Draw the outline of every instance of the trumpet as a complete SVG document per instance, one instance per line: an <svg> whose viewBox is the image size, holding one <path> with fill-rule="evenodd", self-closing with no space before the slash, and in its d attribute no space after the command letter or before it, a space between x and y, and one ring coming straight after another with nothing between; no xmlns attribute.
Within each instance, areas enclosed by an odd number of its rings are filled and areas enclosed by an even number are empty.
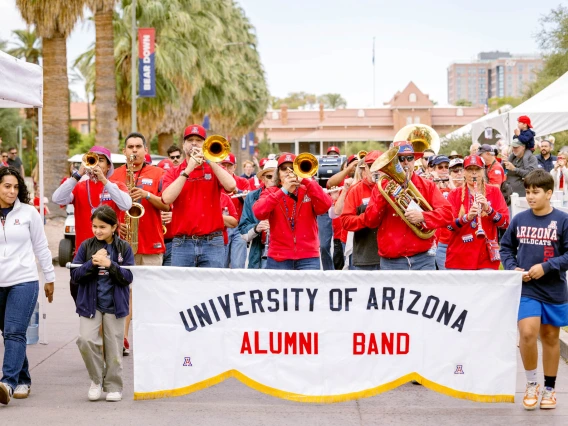
<svg viewBox="0 0 568 426"><path fill-rule="evenodd" d="M364 158L365 158L368 153L368 152L364 150L360 150L357 154L357 158L360 160Z"/></svg>
<svg viewBox="0 0 568 426"><path fill-rule="evenodd" d="M317 158L313 155L309 153L302 153L297 156L293 163L293 170L289 169L298 179L311 178L317 173L319 165Z"/></svg>
<svg viewBox="0 0 568 426"><path fill-rule="evenodd" d="M85 168L86 172L91 179L96 183L97 181L96 175L94 175L93 170L98 164L99 160L99 158L98 154L90 152L87 153L82 156L82 166Z"/></svg>
<svg viewBox="0 0 568 426"><path fill-rule="evenodd" d="M482 210L481 205L479 205L479 209L477 217L477 229L475 232L476 237L481 239L486 237L486 234L482 226ZM477 179L476 177L473 177L474 189L474 196L478 194L478 190Z"/></svg>
<svg viewBox="0 0 568 426"><path fill-rule="evenodd" d="M219 135L211 135L205 141L201 150L195 146L190 153L190 157L200 166L204 160L196 158L196 154L201 151L203 152L203 157L207 160L211 162L219 163L229 155L231 147L227 139Z"/></svg>

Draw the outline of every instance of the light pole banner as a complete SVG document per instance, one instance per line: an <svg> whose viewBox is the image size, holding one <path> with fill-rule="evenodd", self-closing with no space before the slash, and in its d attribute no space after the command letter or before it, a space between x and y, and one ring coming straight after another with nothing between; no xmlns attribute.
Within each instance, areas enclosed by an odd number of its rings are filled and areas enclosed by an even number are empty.
<svg viewBox="0 0 568 426"><path fill-rule="evenodd" d="M138 33L138 45L139 67L139 88L138 97L156 97L155 54L155 28L139 28Z"/></svg>
<svg viewBox="0 0 568 426"><path fill-rule="evenodd" d="M179 396L200 390L232 377L259 391L278 397L301 402L328 403L373 396L414 380L430 389L450 396L482 402L513 402L516 382L517 314L521 289L521 273L508 271L325 271L232 270L165 267L133 267L134 279L133 293L135 354L134 361L134 400Z"/></svg>

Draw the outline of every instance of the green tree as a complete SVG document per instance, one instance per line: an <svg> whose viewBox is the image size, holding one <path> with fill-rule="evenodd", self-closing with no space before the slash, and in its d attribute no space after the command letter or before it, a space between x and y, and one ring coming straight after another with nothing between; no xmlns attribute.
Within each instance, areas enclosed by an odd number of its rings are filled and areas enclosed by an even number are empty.
<svg viewBox="0 0 568 426"><path fill-rule="evenodd" d="M468 107L472 106L472 102L466 99L459 99L453 104L456 106L463 106Z"/></svg>
<svg viewBox="0 0 568 426"><path fill-rule="evenodd" d="M488 100L489 109L491 112L500 108L505 105L510 105L513 107L520 105L524 100L520 97L503 97L499 98L497 97L493 97Z"/></svg>
<svg viewBox="0 0 568 426"><path fill-rule="evenodd" d="M347 106L347 102L340 94L334 93L330 93L319 96L317 99L318 102L323 104L325 108L336 109L340 108L344 108Z"/></svg>
<svg viewBox="0 0 568 426"><path fill-rule="evenodd" d="M464 156L469 155L469 150L472 143L471 136L472 134L468 133L461 136L455 136L451 138L444 140L441 145L439 152L439 154L450 155L452 151L456 151L459 154Z"/></svg>
<svg viewBox="0 0 568 426"><path fill-rule="evenodd" d="M16 147L18 142L17 135L17 127L23 124L23 120L20 116L17 109L0 109L0 137L2 141L1 149L4 150L10 147Z"/></svg>
<svg viewBox="0 0 568 426"><path fill-rule="evenodd" d="M6 52L13 56L35 64L39 64L39 59L42 55L42 43L35 29L29 29L25 30L14 30L13 34L15 37L15 42L12 42L13 47Z"/></svg>
<svg viewBox="0 0 568 426"><path fill-rule="evenodd" d="M311 94L304 92L290 92L285 98L271 97L271 105L273 109L280 109L282 105L286 105L290 109L297 109L300 107L304 107L311 108L315 106L317 101L317 98L315 94Z"/></svg>
<svg viewBox="0 0 568 426"><path fill-rule="evenodd" d="M6 51L8 47L8 42L4 40L0 39L0 51Z"/></svg>
<svg viewBox="0 0 568 426"><path fill-rule="evenodd" d="M384 152L388 149L389 143L385 142L369 141L364 142L362 141L360 142L351 142L347 144L346 150L345 154L349 156L350 155L358 154L357 153L362 150L369 152L374 150L378 150Z"/></svg>
<svg viewBox="0 0 568 426"><path fill-rule="evenodd" d="M548 14L540 19L541 29L536 36L538 43L544 54L544 66L537 74L536 80L530 84L524 94L525 99L528 99L549 85L568 71L568 7L561 5L554 9Z"/></svg>

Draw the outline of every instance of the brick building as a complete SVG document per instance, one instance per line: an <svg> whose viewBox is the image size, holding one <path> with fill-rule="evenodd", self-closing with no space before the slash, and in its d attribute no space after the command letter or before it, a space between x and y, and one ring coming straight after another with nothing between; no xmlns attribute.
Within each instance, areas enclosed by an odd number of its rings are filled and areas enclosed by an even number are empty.
<svg viewBox="0 0 568 426"><path fill-rule="evenodd" d="M320 110L290 110L284 106L279 110L268 111L265 118L256 131L257 136L260 140L266 135L271 143L279 144L280 151L298 152L310 152L315 155L323 153L332 145L346 146L349 142L374 141L390 143L399 129L410 123L421 123L431 126L442 136L482 116L483 106L472 107L437 106L411 81L402 92L398 92L383 107L355 109L351 108L327 110L320 106Z"/></svg>
<svg viewBox="0 0 568 426"><path fill-rule="evenodd" d="M475 61L453 63L447 68L448 103L454 104L459 100L468 100L474 105L484 105L489 97L521 97L528 83L536 80L536 72L543 67L543 59L537 55L512 55L508 52L494 52L480 52Z"/></svg>
<svg viewBox="0 0 568 426"><path fill-rule="evenodd" d="M70 125L80 132L82 134L89 134L89 116L86 102L70 102ZM95 121L95 110L96 108L94 104L91 104L90 109L90 119L91 131L95 132L94 131Z"/></svg>

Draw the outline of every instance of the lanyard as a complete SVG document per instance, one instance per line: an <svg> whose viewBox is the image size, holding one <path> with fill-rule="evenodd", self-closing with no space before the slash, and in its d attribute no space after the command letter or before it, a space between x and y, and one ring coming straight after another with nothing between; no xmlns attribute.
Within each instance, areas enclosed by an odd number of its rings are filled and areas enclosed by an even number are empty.
<svg viewBox="0 0 568 426"><path fill-rule="evenodd" d="M293 199L293 209L292 216L290 216L286 198L285 198L284 199L284 204L286 211L286 216L290 225L292 232L294 232L295 228L295 220L297 204L297 198L295 199L291 197L289 197ZM293 194L297 195L298 190ZM284 197L287 197L289 195L284 195Z"/></svg>
<svg viewBox="0 0 568 426"><path fill-rule="evenodd" d="M89 204L91 208L91 213L93 213L96 209L102 205L102 192L99 199L99 203L97 207L94 207L91 200L90 185L90 179L86 181L88 198ZM104 193L104 189L103 187L103 191Z"/></svg>

